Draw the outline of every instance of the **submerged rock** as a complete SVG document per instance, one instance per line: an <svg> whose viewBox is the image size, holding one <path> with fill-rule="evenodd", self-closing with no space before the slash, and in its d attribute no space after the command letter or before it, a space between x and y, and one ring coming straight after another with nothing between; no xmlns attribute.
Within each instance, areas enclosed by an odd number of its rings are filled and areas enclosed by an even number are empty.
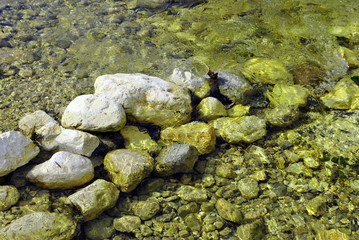
<svg viewBox="0 0 359 240"><path fill-rule="evenodd" d="M207 121L213 120L219 117L222 117L227 116L227 111L222 103L217 99L213 97L208 97L206 98L205 98L200 102L196 108L197 115L197 119L198 118L202 120Z"/></svg>
<svg viewBox="0 0 359 240"><path fill-rule="evenodd" d="M31 140L19 132L15 131L10 131L0 135L0 177L7 175L13 171L17 168L26 164L32 159L37 156L40 150Z"/></svg>
<svg viewBox="0 0 359 240"><path fill-rule="evenodd" d="M178 196L182 199L186 201L193 202L202 202L206 201L208 197L207 192L205 189L200 189L190 186L186 185L182 185L177 191Z"/></svg>
<svg viewBox="0 0 359 240"><path fill-rule="evenodd" d="M4 228L0 229L0 239L12 239L16 240L27 239L42 240L42 239L65 240L71 240L76 234L77 227L77 223L70 218L64 215L55 213L43 212L35 212L24 216L16 220Z"/></svg>
<svg viewBox="0 0 359 240"><path fill-rule="evenodd" d="M156 159L156 165L155 169L157 173L161 176L169 176L176 173L188 173L193 171L193 168L198 158L199 153L195 147L191 145L185 144L172 144L166 148L161 151L159 155Z"/></svg>
<svg viewBox="0 0 359 240"><path fill-rule="evenodd" d="M104 162L104 167L110 175L111 180L116 186L120 187L122 192L130 192L134 190L141 181L145 178L149 176L153 169L154 165L154 161L150 156L146 156L142 154L137 152L124 149L120 149L109 152L105 157Z"/></svg>
<svg viewBox="0 0 359 240"><path fill-rule="evenodd" d="M32 182L41 187L49 189L67 189L82 185L86 183L91 180L94 176L94 167L89 159L80 155L62 151L56 153L47 161L43 163L36 166L29 171L26 177Z"/></svg>
<svg viewBox="0 0 359 240"><path fill-rule="evenodd" d="M306 204L306 209L309 215L313 215L318 217L324 214L325 214L326 210L326 200L322 196L318 196L309 201L307 205Z"/></svg>
<svg viewBox="0 0 359 240"><path fill-rule="evenodd" d="M266 118L272 125L280 127L284 127L288 126L292 124L298 120L300 115L300 112L297 106L292 106L280 105L266 112Z"/></svg>
<svg viewBox="0 0 359 240"><path fill-rule="evenodd" d="M4 211L9 209L11 206L17 203L20 197L20 194L16 187L12 186L0 186L0 211Z"/></svg>
<svg viewBox="0 0 359 240"><path fill-rule="evenodd" d="M274 59L260 58L252 58L246 62L244 67L243 73L247 78L256 83L269 84L273 85L278 83L289 84L293 84L293 77L286 68L284 64Z"/></svg>
<svg viewBox="0 0 359 240"><path fill-rule="evenodd" d="M248 98L253 94L253 89L249 82L242 76L235 75L223 70L222 71L218 71L218 78L217 83L218 89L221 94L229 99L232 103L237 104L242 104L246 103Z"/></svg>
<svg viewBox="0 0 359 240"><path fill-rule="evenodd" d="M191 105L191 98L188 90L169 82L163 80L159 78L137 73L138 74L124 74L104 75L97 78L95 84L95 94L110 99L123 106L129 119L129 120L145 124L152 124L164 127L173 126L177 126L187 122L190 120L192 108Z"/></svg>
<svg viewBox="0 0 359 240"><path fill-rule="evenodd" d="M284 106L305 106L307 103L307 99L310 95L308 90L304 87L299 85L276 84L273 89L273 91L267 94L268 99L270 100L271 104L273 107Z"/></svg>
<svg viewBox="0 0 359 240"><path fill-rule="evenodd" d="M106 210L114 207L117 200L119 196L119 191L114 184L106 181L102 179L99 179L94 182L86 187L69 196L68 198L80 211L84 217L84 221L92 220L99 216L102 212Z"/></svg>
<svg viewBox="0 0 359 240"><path fill-rule="evenodd" d="M141 218L141 220L145 220L143 221L150 219L155 215L158 213L161 208L159 202L156 198L149 198L145 201L140 201L133 204L131 209L135 215Z"/></svg>
<svg viewBox="0 0 359 240"><path fill-rule="evenodd" d="M124 139L125 148L136 151L141 151L145 152L149 154L158 153L161 149L157 142L152 139L148 133L141 131L135 126L125 126L120 132Z"/></svg>
<svg viewBox="0 0 359 240"><path fill-rule="evenodd" d="M248 199L252 199L257 197L259 193L259 186L257 181L252 178L247 178L243 179L238 182L238 188L239 190L243 196L244 197Z"/></svg>
<svg viewBox="0 0 359 240"><path fill-rule="evenodd" d="M205 78L196 76L190 72L181 70L182 69L176 68L173 72L171 76L169 77L169 81L174 83L179 86L186 88L187 88L193 92L193 94L200 98L204 98L208 96L210 92L211 88L209 82Z"/></svg>
<svg viewBox="0 0 359 240"><path fill-rule="evenodd" d="M247 115L249 112L250 106L245 106L240 104L236 104L238 105L235 105L229 109L227 111L228 117L241 117Z"/></svg>
<svg viewBox="0 0 359 240"><path fill-rule="evenodd" d="M118 131L125 126L126 122L126 115L124 110L122 106L109 99L94 95L91 94L79 96L70 102L63 114L61 121L62 126L67 127L74 127L77 129L88 131L103 132L114 132Z"/></svg>
<svg viewBox="0 0 359 240"><path fill-rule="evenodd" d="M57 124L57 122L50 116L45 112L41 110L39 110L27 115L20 120L19 123L19 127L23 134L28 137L32 137L34 133L38 134L40 133L36 132L44 126L50 123Z"/></svg>
<svg viewBox="0 0 359 240"><path fill-rule="evenodd" d="M211 123L215 129L216 135L221 138L230 143L238 143L242 142L251 143L255 141L260 139L266 135L266 126L265 121L255 116L245 116L240 118L228 118L230 117L219 118L215 120Z"/></svg>
<svg viewBox="0 0 359 240"><path fill-rule="evenodd" d="M224 219L235 223L239 223L241 222L243 218L242 213L238 207L239 206L237 206L222 198L216 202L216 205L215 205L219 215Z"/></svg>
<svg viewBox="0 0 359 240"><path fill-rule="evenodd" d="M195 146L200 154L206 154L212 152L215 148L216 139L213 127L203 122L196 121L183 125L179 127L170 127L165 129L161 131L161 139L167 142L177 143L188 144Z"/></svg>
<svg viewBox="0 0 359 240"><path fill-rule="evenodd" d="M120 232L134 233L135 232L139 230L141 224L141 220L139 217L135 216L130 216L130 215L128 216L122 216L124 217L114 219L113 225L116 230Z"/></svg>
<svg viewBox="0 0 359 240"><path fill-rule="evenodd" d="M349 77L340 80L329 93L325 94L324 96L320 98L323 102L325 106L329 108L336 109L359 109L359 86L354 83Z"/></svg>

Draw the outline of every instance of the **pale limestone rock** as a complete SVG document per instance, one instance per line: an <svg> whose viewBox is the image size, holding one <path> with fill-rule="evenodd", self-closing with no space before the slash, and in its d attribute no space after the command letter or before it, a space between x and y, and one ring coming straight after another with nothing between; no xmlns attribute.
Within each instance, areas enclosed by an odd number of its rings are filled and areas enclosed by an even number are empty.
<svg viewBox="0 0 359 240"><path fill-rule="evenodd" d="M17 203L20 197L20 193L18 191L16 187L12 186L0 186L0 211L4 211L8 209L13 205Z"/></svg>
<svg viewBox="0 0 359 240"><path fill-rule="evenodd" d="M124 143L126 148L132 150L144 152L149 153L147 154L157 153L161 150L160 146L152 139L148 133L141 131L135 126L128 126L130 125L123 127L120 132L124 139Z"/></svg>
<svg viewBox="0 0 359 240"><path fill-rule="evenodd" d="M74 127L77 129L88 131L103 132L114 132L118 131L125 126L126 122L126 115L124 110L122 106L111 100L106 98L90 94L88 95L82 95L77 97L73 100L69 104L63 114L61 121L62 126L67 127Z"/></svg>
<svg viewBox="0 0 359 240"><path fill-rule="evenodd" d="M26 164L32 159L37 156L40 150L31 140L23 135L19 132L15 131L10 131L4 133L0 135L0 177L8 174L13 171L17 168Z"/></svg>
<svg viewBox="0 0 359 240"><path fill-rule="evenodd" d="M119 149L110 152L106 154L104 161L104 167L110 175L111 180L116 186L120 187L122 192L130 192L134 190L141 181L145 178L149 176L152 171L154 166L154 162L152 158L137 152L125 149Z"/></svg>
<svg viewBox="0 0 359 240"><path fill-rule="evenodd" d="M203 98L208 96L210 92L211 88L209 82L205 78L196 76L190 72L181 70L182 69L176 68L173 72L171 76L169 77L169 81L176 84L177 85L182 87L187 88L192 91L194 95L200 98Z"/></svg>
<svg viewBox="0 0 359 240"><path fill-rule="evenodd" d="M108 75L104 75L97 78L95 84L95 94L113 100L124 107L126 113L129 120L145 124L152 124L164 127L180 125L189 121L191 116L192 107L191 106L191 98L188 90L169 82L163 80L159 78L137 73L135 74L120 74Z"/></svg>
<svg viewBox="0 0 359 240"><path fill-rule="evenodd" d="M190 144L196 147L200 154L206 154L212 152L215 148L216 139L213 127L203 122L196 121L183 125L179 127L169 127L161 131L161 139L165 141L165 142L176 143Z"/></svg>
<svg viewBox="0 0 359 240"><path fill-rule="evenodd" d="M199 153L195 147L191 145L185 144L173 144L162 150L156 159L156 165L155 169L157 173L161 176L169 176L176 173L188 173L193 171L194 165L198 159Z"/></svg>
<svg viewBox="0 0 359 240"><path fill-rule="evenodd" d="M23 240L25 239L40 240L50 239L55 240L70 240L74 238L76 234L77 228L77 222L64 215L55 213L43 212L35 212L30 214L23 216L13 222L0 230L0 239Z"/></svg>
<svg viewBox="0 0 359 240"><path fill-rule="evenodd" d="M243 73L248 80L249 78L252 82L264 84L271 84L273 85L278 83L289 84L293 84L293 77L286 68L284 64L274 59L260 58L252 58L245 63Z"/></svg>
<svg viewBox="0 0 359 240"><path fill-rule="evenodd" d="M270 101L272 106L274 107L283 106L283 105L288 106L299 106L304 107L307 103L307 99L310 95L308 89L300 85L294 85L276 84L273 89L273 91L267 94L267 96Z"/></svg>
<svg viewBox="0 0 359 240"><path fill-rule="evenodd" d="M36 166L29 171L26 177L32 182L41 187L49 189L67 189L82 185L90 181L94 176L94 167L89 159L80 155L75 154L68 152L61 151L56 153L47 161L43 163Z"/></svg>
<svg viewBox="0 0 359 240"><path fill-rule="evenodd" d="M61 151L66 151L77 154L84 155L89 157L92 153L98 146L100 142L98 138L95 136L91 134L77 130L67 129L63 129L59 135L57 136L55 140L57 144L57 149Z"/></svg>
<svg viewBox="0 0 359 240"><path fill-rule="evenodd" d="M242 142L251 143L255 141L260 139L266 135L266 125L265 121L255 116L246 116L238 118L230 118L226 117L217 119L211 122L215 130L217 136L221 138L230 143L238 143Z"/></svg>
<svg viewBox="0 0 359 240"><path fill-rule="evenodd" d="M227 111L222 103L217 99L213 97L208 97L206 98L205 98L200 102L196 108L196 112L198 113L197 117L202 120L207 121L213 120L219 117L222 117L227 116Z"/></svg>
<svg viewBox="0 0 359 240"><path fill-rule="evenodd" d="M34 133L38 134L37 130L50 123L57 124L57 122L50 116L45 112L41 110L39 110L27 115L20 120L19 123L19 127L23 134L28 137L32 137Z"/></svg>
<svg viewBox="0 0 359 240"><path fill-rule="evenodd" d="M325 94L321 99L323 101L324 105L328 107L328 108L337 109L359 109L359 86L354 83L349 77L340 80L329 93Z"/></svg>
<svg viewBox="0 0 359 240"><path fill-rule="evenodd" d="M79 209L84 217L84 221L92 220L99 216L102 212L113 207L114 207L119 196L119 191L114 184L106 181L102 179L99 179L94 182L86 187L69 196L69 200Z"/></svg>

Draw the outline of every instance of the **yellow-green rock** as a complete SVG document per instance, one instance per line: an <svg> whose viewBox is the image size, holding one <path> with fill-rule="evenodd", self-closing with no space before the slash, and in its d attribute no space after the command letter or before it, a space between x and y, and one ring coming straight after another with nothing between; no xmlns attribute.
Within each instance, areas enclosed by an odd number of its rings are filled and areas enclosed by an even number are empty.
<svg viewBox="0 0 359 240"><path fill-rule="evenodd" d="M132 150L123 149L119 149L110 152L106 154L104 161L104 169L108 172L112 182L124 192L130 192L135 189L140 182L145 178L149 176L152 171L154 167L154 160L147 154L140 153Z"/></svg>
<svg viewBox="0 0 359 240"><path fill-rule="evenodd" d="M228 117L241 117L247 115L249 112L250 106L245 106L240 104L236 104L238 105L235 105L231 108L227 110Z"/></svg>
<svg viewBox="0 0 359 240"><path fill-rule="evenodd" d="M307 205L306 204L306 209L309 215L317 216L317 217L322 215L325 213L326 209L326 200L322 196L318 196L309 201Z"/></svg>
<svg viewBox="0 0 359 240"><path fill-rule="evenodd" d="M207 121L213 120L219 117L227 116L227 112L223 104L217 99L213 97L208 97L204 99L203 99L198 105L196 109L198 113L198 118L202 120Z"/></svg>
<svg viewBox="0 0 359 240"><path fill-rule="evenodd" d="M244 67L243 74L249 79L253 82L257 83L268 84L275 84L280 83L289 84L293 83L293 77L286 68L284 64L278 61L273 59L261 58L252 58L246 62Z"/></svg>
<svg viewBox="0 0 359 240"><path fill-rule="evenodd" d="M158 153L161 149L157 143L152 139L148 133L141 131L135 126L125 126L120 132L124 139L124 144L127 149L131 149L136 151L145 152L149 154L156 153Z"/></svg>
<svg viewBox="0 0 359 240"><path fill-rule="evenodd" d="M335 109L359 109L359 86L354 83L349 77L347 77L340 80L329 93L325 94L321 99L323 101L324 105L330 108Z"/></svg>
<svg viewBox="0 0 359 240"><path fill-rule="evenodd" d="M305 87L298 85L297 85L276 84L273 89L273 91L267 94L267 96L274 108L275 107L282 105L293 106L305 106L307 102L306 102L308 97L310 96L309 92Z"/></svg>
<svg viewBox="0 0 359 240"><path fill-rule="evenodd" d="M297 121L300 115L300 112L297 106L292 106L294 105L289 106L285 105L280 105L266 112L266 118L272 125L280 127L285 127L290 125L296 121Z"/></svg>
<svg viewBox="0 0 359 240"><path fill-rule="evenodd" d="M20 197L20 194L16 187L8 185L6 186L0 186L0 211L4 211L8 209L13 205L17 203Z"/></svg>
<svg viewBox="0 0 359 240"><path fill-rule="evenodd" d="M227 117L219 118L215 120L211 123L215 129L215 133L217 136L230 143L238 143L242 142L251 143L265 136L266 134L266 125L265 120L259 118L255 116L245 116L238 118L231 118Z"/></svg>
<svg viewBox="0 0 359 240"><path fill-rule="evenodd" d="M352 238L346 234L342 232L341 232L337 229L332 229L330 230L322 230L318 232L315 238L315 240L351 240Z"/></svg>
<svg viewBox="0 0 359 240"><path fill-rule="evenodd" d="M174 127L169 127L165 129L161 132L161 139L166 142L173 143L180 143L189 144L195 146L200 154L206 154L212 152L215 148L216 138L213 127L203 122L196 121L189 123L176 128Z"/></svg>

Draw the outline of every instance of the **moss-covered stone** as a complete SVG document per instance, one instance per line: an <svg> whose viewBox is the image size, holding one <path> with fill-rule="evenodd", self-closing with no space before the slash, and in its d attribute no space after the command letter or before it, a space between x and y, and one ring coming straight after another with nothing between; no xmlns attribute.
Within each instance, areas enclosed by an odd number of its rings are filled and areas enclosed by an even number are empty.
<svg viewBox="0 0 359 240"><path fill-rule="evenodd" d="M203 122L195 121L194 122L188 123L176 128L172 127L167 128L161 131L161 139L167 142L188 144L192 145L196 147L200 154L205 154L209 153L213 151L215 147L216 139L213 127Z"/></svg>

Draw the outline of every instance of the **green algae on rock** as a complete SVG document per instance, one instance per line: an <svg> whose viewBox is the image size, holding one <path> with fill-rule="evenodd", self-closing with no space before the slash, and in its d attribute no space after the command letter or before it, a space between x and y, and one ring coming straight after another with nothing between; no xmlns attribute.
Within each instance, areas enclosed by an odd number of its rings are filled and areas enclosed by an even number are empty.
<svg viewBox="0 0 359 240"><path fill-rule="evenodd" d="M167 142L189 144L195 146L200 154L206 154L212 152L215 148L216 139L213 127L203 122L194 121L176 128L172 127L167 128L161 131L161 139Z"/></svg>
<svg viewBox="0 0 359 240"><path fill-rule="evenodd" d="M214 127L216 135L221 138L230 143L241 143L239 142L251 143L255 141L260 139L266 135L266 125L265 120L259 118L255 116L246 116L238 118L231 118L227 117L219 118L215 120L210 123Z"/></svg>

